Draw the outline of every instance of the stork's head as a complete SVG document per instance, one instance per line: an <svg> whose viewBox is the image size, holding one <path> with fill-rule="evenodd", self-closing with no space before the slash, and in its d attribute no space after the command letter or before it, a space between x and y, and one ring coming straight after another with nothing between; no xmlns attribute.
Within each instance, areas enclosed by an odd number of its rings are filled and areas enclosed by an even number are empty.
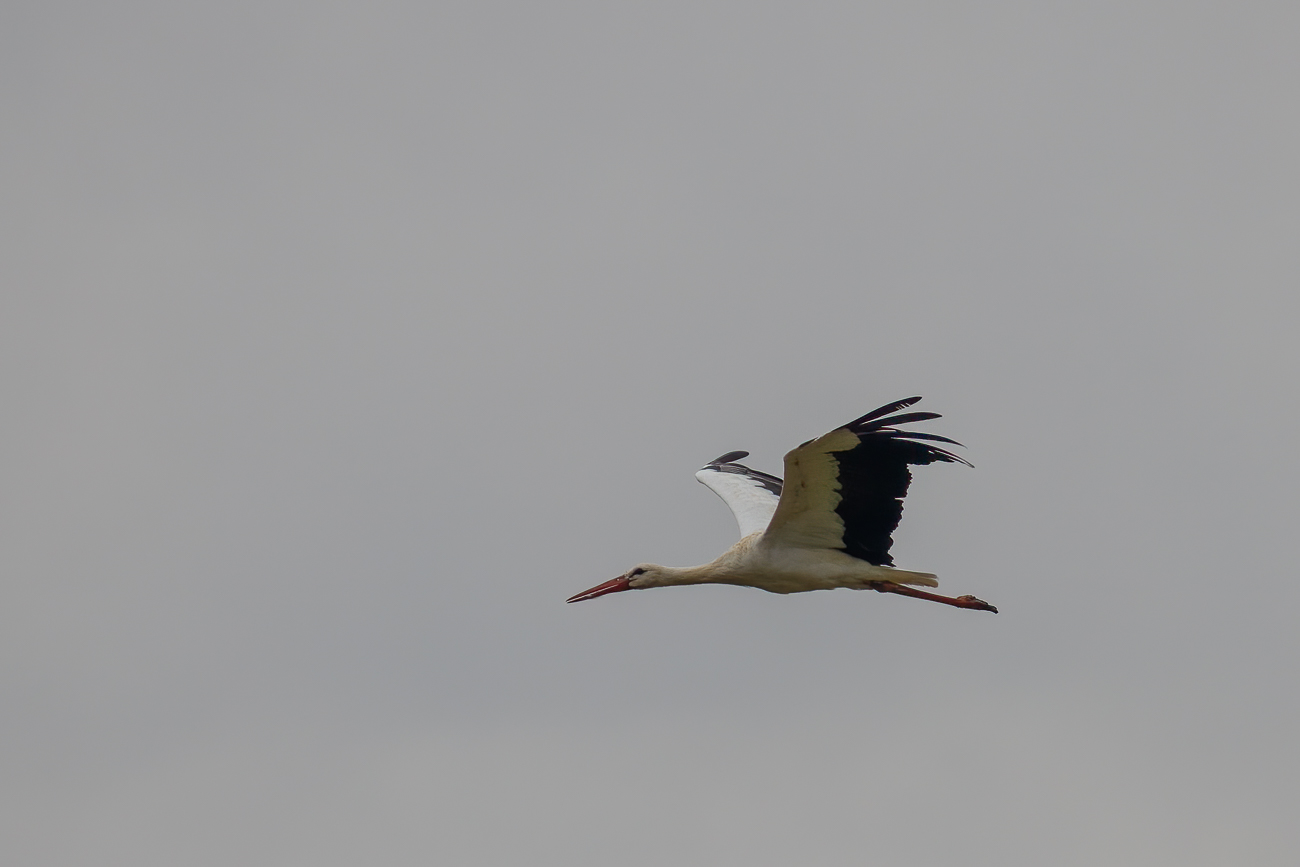
<svg viewBox="0 0 1300 867"><path fill-rule="evenodd" d="M583 601L614 592L660 586L667 583L667 575L664 567L646 563L637 566L620 576L576 595L567 600L567 602Z"/></svg>

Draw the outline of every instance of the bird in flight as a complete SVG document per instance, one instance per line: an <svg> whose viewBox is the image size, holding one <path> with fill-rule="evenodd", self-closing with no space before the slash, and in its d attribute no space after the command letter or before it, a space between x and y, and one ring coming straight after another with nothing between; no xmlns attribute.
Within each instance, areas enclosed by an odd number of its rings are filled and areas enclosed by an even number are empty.
<svg viewBox="0 0 1300 867"><path fill-rule="evenodd" d="M696 567L670 567L644 563L611 580L571 597L568 602L584 601L615 592L667 586L714 583L750 586L782 594L843 587L903 595L968 609L998 612L995 607L973 596L948 597L916 589L939 586L934 574L897 569L889 552L911 478L909 466L943 462L972 464L933 442L961 445L948 437L898 428L902 425L941 417L931 411L893 414L920 401L918 396L887 404L790 451L784 458L785 481L735 462L750 454L741 450L724 454L697 472L695 477L725 501L737 520L742 538L713 562Z"/></svg>

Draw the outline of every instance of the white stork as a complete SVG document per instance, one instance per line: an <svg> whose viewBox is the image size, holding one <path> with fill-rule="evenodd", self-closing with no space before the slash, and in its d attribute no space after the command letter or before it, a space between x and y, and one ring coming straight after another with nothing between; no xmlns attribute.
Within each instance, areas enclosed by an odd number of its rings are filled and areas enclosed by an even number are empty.
<svg viewBox="0 0 1300 867"><path fill-rule="evenodd" d="M964 608L997 612L995 607L973 596L947 597L915 589L913 585L937 587L936 575L895 569L889 551L911 477L909 466L951 461L972 466L968 461L926 440L961 445L954 440L934 434L896 429L898 425L941 417L937 413L917 412L889 415L921 400L918 396L885 405L789 452L784 459L785 481L734 462L750 454L741 450L724 454L697 472L696 478L722 498L736 517L742 538L713 562L696 567L669 567L646 563L571 598L567 602L582 601L615 592L664 586L715 583L751 586L781 594L843 587L898 594Z"/></svg>

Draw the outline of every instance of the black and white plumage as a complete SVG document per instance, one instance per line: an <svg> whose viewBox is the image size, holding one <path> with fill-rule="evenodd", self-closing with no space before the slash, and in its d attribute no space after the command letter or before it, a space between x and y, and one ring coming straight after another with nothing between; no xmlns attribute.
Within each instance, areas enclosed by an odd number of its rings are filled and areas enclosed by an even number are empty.
<svg viewBox="0 0 1300 867"><path fill-rule="evenodd" d="M695 474L698 480L713 491L728 505L736 519L742 537L765 530L778 506L783 484L781 479L733 462L750 455L745 451L733 451L715 459Z"/></svg>
<svg viewBox="0 0 1300 867"><path fill-rule="evenodd" d="M743 538L711 564L684 568L642 564L619 577L570 598L573 603L618 591L684 584L723 583L758 587L778 594L844 587L907 595L961 607L996 612L996 608L972 596L946 597L914 589L918 586L937 587L935 575L894 569L890 549L911 478L909 466L938 462L971 463L934 443L961 444L940 435L897 429L901 425L941 417L935 412L892 414L921 400L916 396L888 404L790 451L785 457L785 481L735 462L749 454L742 451L726 453L699 470L695 476L731 507Z"/></svg>

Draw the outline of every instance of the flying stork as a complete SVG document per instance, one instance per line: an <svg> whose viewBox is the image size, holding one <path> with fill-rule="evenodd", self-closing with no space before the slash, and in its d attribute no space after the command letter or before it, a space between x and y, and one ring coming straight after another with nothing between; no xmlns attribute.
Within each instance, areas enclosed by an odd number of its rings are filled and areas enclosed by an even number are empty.
<svg viewBox="0 0 1300 867"><path fill-rule="evenodd" d="M785 481L735 462L750 454L735 450L710 461L695 477L720 497L735 515L742 538L713 562L696 567L669 567L644 563L611 580L571 597L568 602L582 601L621 591L677 585L716 583L750 586L782 594L843 587L898 594L959 607L998 613L995 607L973 596L948 597L916 589L939 586L935 574L895 569L889 552L911 478L909 466L948 461L972 466L968 461L930 442L961 444L936 434L897 429L901 425L940 417L938 413L916 412L890 415L921 400L918 396L887 404L790 451L784 458Z"/></svg>

